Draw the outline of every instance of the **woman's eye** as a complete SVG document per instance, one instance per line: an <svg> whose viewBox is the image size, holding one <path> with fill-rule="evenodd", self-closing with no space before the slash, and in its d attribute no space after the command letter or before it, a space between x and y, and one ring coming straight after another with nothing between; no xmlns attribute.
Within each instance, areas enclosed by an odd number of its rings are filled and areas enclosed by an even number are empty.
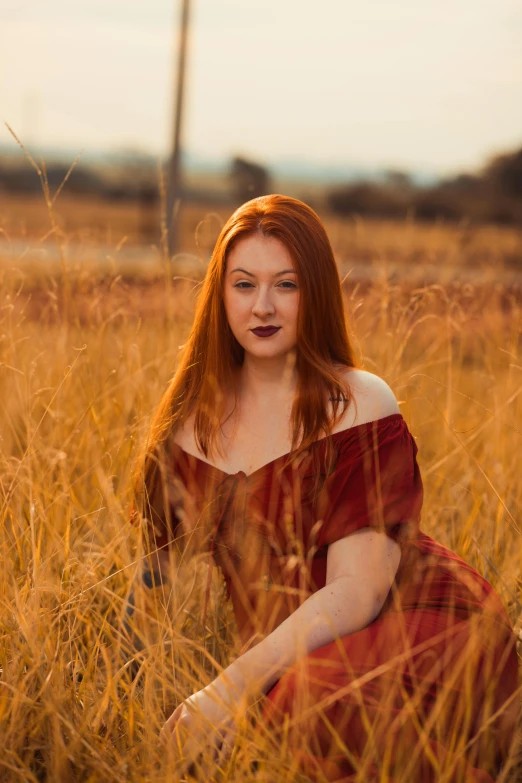
<svg viewBox="0 0 522 783"><path fill-rule="evenodd" d="M286 288L288 290L292 290L297 288L297 286L294 282L290 281L284 281L280 283L279 282L278 287ZM248 288L253 287L252 284L247 281L240 281L233 286L241 290L245 290Z"/></svg>

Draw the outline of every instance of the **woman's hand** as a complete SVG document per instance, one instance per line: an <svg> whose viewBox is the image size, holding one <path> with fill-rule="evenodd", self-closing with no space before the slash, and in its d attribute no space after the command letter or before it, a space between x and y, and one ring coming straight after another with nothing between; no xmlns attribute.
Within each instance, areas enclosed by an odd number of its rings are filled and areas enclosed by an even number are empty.
<svg viewBox="0 0 522 783"><path fill-rule="evenodd" d="M184 772L194 763L200 754L210 751L213 763L221 764L229 759L232 754L238 729L238 721L247 708L247 701L235 682L219 677L208 686L192 695L176 708L161 730L161 740L167 745L172 745L174 751L180 754Z"/></svg>

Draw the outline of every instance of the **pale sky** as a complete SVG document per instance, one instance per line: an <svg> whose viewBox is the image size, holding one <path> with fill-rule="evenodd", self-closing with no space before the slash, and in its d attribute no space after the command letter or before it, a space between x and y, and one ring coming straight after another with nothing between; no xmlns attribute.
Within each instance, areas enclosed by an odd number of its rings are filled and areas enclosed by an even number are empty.
<svg viewBox="0 0 522 783"><path fill-rule="evenodd" d="M522 145L522 0L247 0L193 0L184 138L187 151L214 159L241 154L266 162L289 157L311 162L426 169L443 174L476 168L492 155ZM90 151L135 147L156 154L166 154L170 136L174 58L174 27L180 0L0 0L0 144L11 139L2 122L7 121L27 143Z"/></svg>

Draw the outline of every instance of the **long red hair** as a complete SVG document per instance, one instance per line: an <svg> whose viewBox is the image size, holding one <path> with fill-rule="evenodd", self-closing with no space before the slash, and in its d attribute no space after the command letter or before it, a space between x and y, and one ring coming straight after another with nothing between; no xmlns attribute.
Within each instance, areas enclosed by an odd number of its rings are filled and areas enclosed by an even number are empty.
<svg viewBox="0 0 522 783"><path fill-rule="evenodd" d="M135 487L137 506L146 517L149 500L154 495L163 460L168 458L168 442L178 425L193 413L195 440L205 458L213 454L217 433L225 412L225 400L222 390L234 388L235 370L243 363L244 351L229 327L224 306L223 293L227 256L238 241L257 232L264 236L277 238L286 246L295 264L300 294L297 329L296 361L297 385L292 411L292 443L287 462L295 458L325 433L329 433L342 416L352 397L348 386L333 365L357 366L349 337L340 279L332 249L324 227L316 213L302 201L278 194L253 199L237 209L224 226L218 238L202 285L190 334L181 351L178 367L153 416L149 436L135 472ZM327 397L333 398L333 419L328 418Z"/></svg>

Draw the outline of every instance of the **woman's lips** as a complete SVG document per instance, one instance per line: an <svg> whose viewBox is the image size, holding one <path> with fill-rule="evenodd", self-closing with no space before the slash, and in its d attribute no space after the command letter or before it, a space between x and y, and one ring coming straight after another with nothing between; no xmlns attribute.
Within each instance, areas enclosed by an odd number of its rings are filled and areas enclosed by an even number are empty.
<svg viewBox="0 0 522 783"><path fill-rule="evenodd" d="M263 337L267 337L272 335L276 333L281 327L260 327L250 330L258 336Z"/></svg>

